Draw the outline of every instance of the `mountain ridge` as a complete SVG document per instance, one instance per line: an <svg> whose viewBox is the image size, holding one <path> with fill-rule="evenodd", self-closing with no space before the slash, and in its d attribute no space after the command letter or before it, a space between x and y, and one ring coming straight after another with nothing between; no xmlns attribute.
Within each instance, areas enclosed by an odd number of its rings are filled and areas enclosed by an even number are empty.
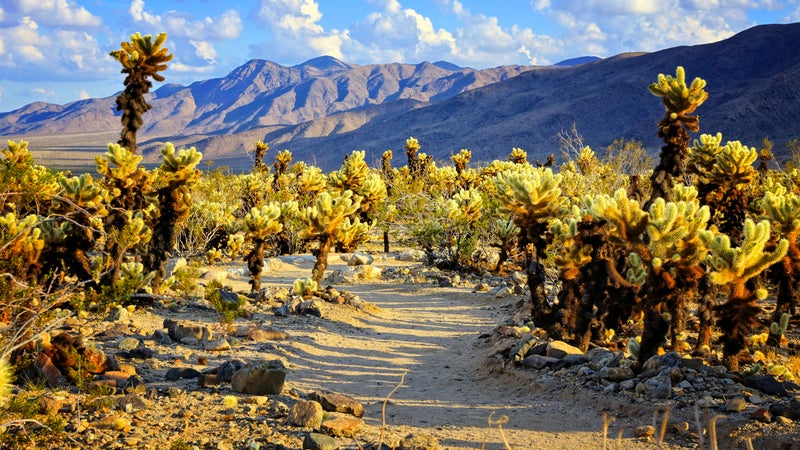
<svg viewBox="0 0 800 450"><path fill-rule="evenodd" d="M599 60L583 57L563 66L505 66L480 70L459 67L447 61L357 65L325 55L291 67L256 58L232 70L226 77L199 81L186 86L164 84L153 91L148 99L154 108L144 116L145 127L139 134L139 144L149 161L155 161L158 149L166 140L183 147L196 146L207 158L241 168L251 165L249 154L256 140L264 140L274 150L291 149L296 160L314 161L327 170L337 167L344 155L354 150L367 150L369 162L375 162L386 148L400 149L409 135L418 138L424 151L442 161L462 148L471 149L474 162L505 158L514 146L527 150L530 160L546 158L549 153L558 153L557 135L574 124L592 148L601 149L617 138L640 139L653 154L661 144L656 135L656 125L664 111L659 99L646 90L660 73L673 74L678 64L685 67L687 76L707 79L710 99L698 109L702 134L722 132L725 140L741 140L745 145L758 146L764 136L776 142L776 154L790 138L800 136L800 89L793 80L800 79L800 53L793 44L800 39L800 24L756 26L717 43L676 47L648 53L630 52ZM70 146L97 146L97 135L120 129L113 96L58 105L36 102L0 115L0 136L30 139L32 145L55 149L69 136Z"/></svg>

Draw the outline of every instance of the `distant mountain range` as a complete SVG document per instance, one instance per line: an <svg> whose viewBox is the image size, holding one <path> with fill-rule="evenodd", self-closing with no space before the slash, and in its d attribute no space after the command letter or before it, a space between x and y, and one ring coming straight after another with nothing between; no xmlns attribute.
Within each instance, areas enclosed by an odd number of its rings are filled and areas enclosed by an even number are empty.
<svg viewBox="0 0 800 450"><path fill-rule="evenodd" d="M708 81L709 100L698 109L702 134L722 132L724 140L736 140L757 147L765 136L772 140L780 158L785 142L800 135L800 24L757 26L718 43L670 48L658 52L621 54L610 58L581 57L548 66L503 66L479 71L446 63L352 65L330 57L319 57L290 68L264 60L251 60L222 78L196 82L188 86L166 84L153 91L149 100L154 108L144 116L145 126L138 136L140 148L151 163L157 161L157 149L169 140L179 147L196 146L207 159L236 168L252 167L250 152L259 139L271 145L267 160L279 150L290 149L296 160L303 160L332 171L351 150L366 150L368 162L376 162L385 149L395 149L396 165L406 164L402 148L409 135L418 138L423 151L442 161L463 148L471 149L474 162L505 158L514 146L527 150L530 159L545 159L550 152L559 155L557 136L574 125L596 151L618 138L640 139L655 156L661 144L656 135L656 125L665 112L659 99L646 90L660 73L674 74L677 66L684 66L689 79L699 76ZM112 96L57 105L38 102L0 115L0 137L28 139L33 150L75 150L103 152L106 143L118 140L120 121Z"/></svg>

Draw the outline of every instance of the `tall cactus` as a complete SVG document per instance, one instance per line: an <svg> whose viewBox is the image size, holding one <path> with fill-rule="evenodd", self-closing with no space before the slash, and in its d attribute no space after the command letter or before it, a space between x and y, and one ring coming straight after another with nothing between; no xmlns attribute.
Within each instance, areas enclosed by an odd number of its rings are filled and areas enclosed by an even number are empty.
<svg viewBox="0 0 800 450"><path fill-rule="evenodd" d="M121 73L126 74L124 82L125 90L116 98L116 110L122 112L121 122L123 127L119 144L127 148L133 153L137 153L137 147L136 134L143 125L142 115L152 107L144 100L152 85L150 78L159 82L164 81L164 77L158 73L167 69L167 64L173 57L163 45L167 37L166 33L159 33L154 40L151 35L143 36L138 32L130 36L130 41L121 43L121 48L109 54L122 65Z"/></svg>
<svg viewBox="0 0 800 450"><path fill-rule="evenodd" d="M263 269L265 252L268 238L273 235L280 232L283 228L283 224L279 221L281 214L281 205L275 202L251 209L245 217L246 235L246 239L252 243L252 249L245 257L251 279L250 280L251 288L252 292L259 292L261 288L261 273Z"/></svg>
<svg viewBox="0 0 800 450"><path fill-rule="evenodd" d="M347 218L357 212L360 206L360 201L355 198L352 191L347 190L334 196L327 192L323 192L318 196L314 205L306 208L302 212L302 218L306 225L306 229L302 233L304 237L319 242L316 251L316 261L312 271L312 278L320 285L328 263L328 256L331 248L335 243L344 223Z"/></svg>
<svg viewBox="0 0 800 450"><path fill-rule="evenodd" d="M202 158L202 154L193 147L179 150L176 155L174 144L168 143L161 150L163 161L159 169L162 186L155 191L158 203L158 218L154 228L149 250L142 260L147 271L155 271L156 275L153 281L154 292L158 292L161 282L166 274L166 262L175 245L177 237L177 227L183 223L188 218L192 202L191 188L198 182L200 172L196 167Z"/></svg>
<svg viewBox="0 0 800 450"><path fill-rule="evenodd" d="M659 74L657 81L648 86L648 90L654 95L661 98L666 110L664 118L659 122L658 136L667 144L661 148L660 161L651 176L652 191L651 202L656 198L664 198L669 201L672 193L673 179L681 176L687 156L687 149L689 145L689 131L694 132L699 131L699 117L693 114L696 109L706 101L708 94L704 89L707 81L696 77L689 86L686 82L684 67L678 66L675 77L669 75Z"/></svg>
<svg viewBox="0 0 800 450"><path fill-rule="evenodd" d="M796 312L798 291L800 293L800 246L798 246L798 237L800 237L800 196L794 193L775 193L767 191L761 202L764 208L765 213L762 218L770 220L777 232L788 241L788 251L773 268L774 272L773 277L777 281L778 289L776 303L776 308L773 314L773 321L778 322L782 314L787 313L793 316Z"/></svg>
<svg viewBox="0 0 800 450"><path fill-rule="evenodd" d="M726 365L732 370L739 370L739 353L746 348L747 338L761 311L758 295L747 287L746 282L782 258L788 250L789 242L785 239L780 240L774 250L767 252L766 247L770 239L770 224L766 220L756 223L748 218L744 224L744 239L739 247L732 247L730 238L724 234L717 234L712 231L700 231L700 237L710 249L708 260L711 271L709 275L710 282L726 287L728 296L725 303L715 308L718 318L718 325L722 332L720 339L723 344L723 351Z"/></svg>
<svg viewBox="0 0 800 450"><path fill-rule="evenodd" d="M545 251L550 242L548 221L566 213L566 199L560 190L561 174L553 174L551 169L534 169L522 166L517 170L509 170L498 174L492 179L498 198L521 231L519 241L520 248L524 250L526 258L526 270L534 312L545 312L547 304L545 289L545 270L543 262L546 257Z"/></svg>

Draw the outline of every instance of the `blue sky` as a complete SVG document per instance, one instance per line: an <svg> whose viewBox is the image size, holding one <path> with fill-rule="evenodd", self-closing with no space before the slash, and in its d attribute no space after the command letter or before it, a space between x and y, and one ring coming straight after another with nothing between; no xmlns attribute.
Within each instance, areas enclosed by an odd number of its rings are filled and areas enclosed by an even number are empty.
<svg viewBox="0 0 800 450"><path fill-rule="evenodd" d="M168 33L167 46L175 56L165 74L168 83L189 84L194 81L223 76L250 59L261 58L289 66L326 54L354 64L434 61L443 60L477 69L509 64L544 65L583 55L606 57L629 51L654 51L669 47L718 41L757 24L800 22L800 0L249 0L232 2L215 0L0 0L0 111L6 112L35 101L63 104L85 98L112 96L123 87L119 65L107 54L136 31L146 34Z"/></svg>

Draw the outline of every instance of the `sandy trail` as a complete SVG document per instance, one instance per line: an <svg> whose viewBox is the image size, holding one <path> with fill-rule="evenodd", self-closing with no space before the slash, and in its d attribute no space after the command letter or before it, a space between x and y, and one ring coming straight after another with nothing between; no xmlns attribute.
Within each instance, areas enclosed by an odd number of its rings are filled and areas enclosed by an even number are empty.
<svg viewBox="0 0 800 450"><path fill-rule="evenodd" d="M381 423L381 410L384 399L406 374L403 384L392 396L386 410L386 436L403 437L411 432L433 434L446 449L506 448L497 426L489 430L487 419L508 416L508 423L503 426L504 436L513 449L557 449L602 448L602 405L579 393L583 388L559 385L555 380L538 380L516 370L503 370L486 364L490 350L485 336L509 317L514 299L495 299L486 294L472 293L469 287L444 288L383 282L371 282L336 287L358 295L381 309L371 314L335 307L325 310L324 318L296 317L275 320L274 326L289 326L291 338L274 347L290 362L291 370L286 383L302 392L322 389L348 394L360 400L366 408L365 420L377 439ZM283 284L308 275L310 266L287 264L265 275L264 284ZM656 448L655 444L648 444L632 438L628 429L623 448ZM649 424L649 418L639 418L638 425ZM610 435L616 436L618 428L611 426ZM330 268L337 270L335 261Z"/></svg>

